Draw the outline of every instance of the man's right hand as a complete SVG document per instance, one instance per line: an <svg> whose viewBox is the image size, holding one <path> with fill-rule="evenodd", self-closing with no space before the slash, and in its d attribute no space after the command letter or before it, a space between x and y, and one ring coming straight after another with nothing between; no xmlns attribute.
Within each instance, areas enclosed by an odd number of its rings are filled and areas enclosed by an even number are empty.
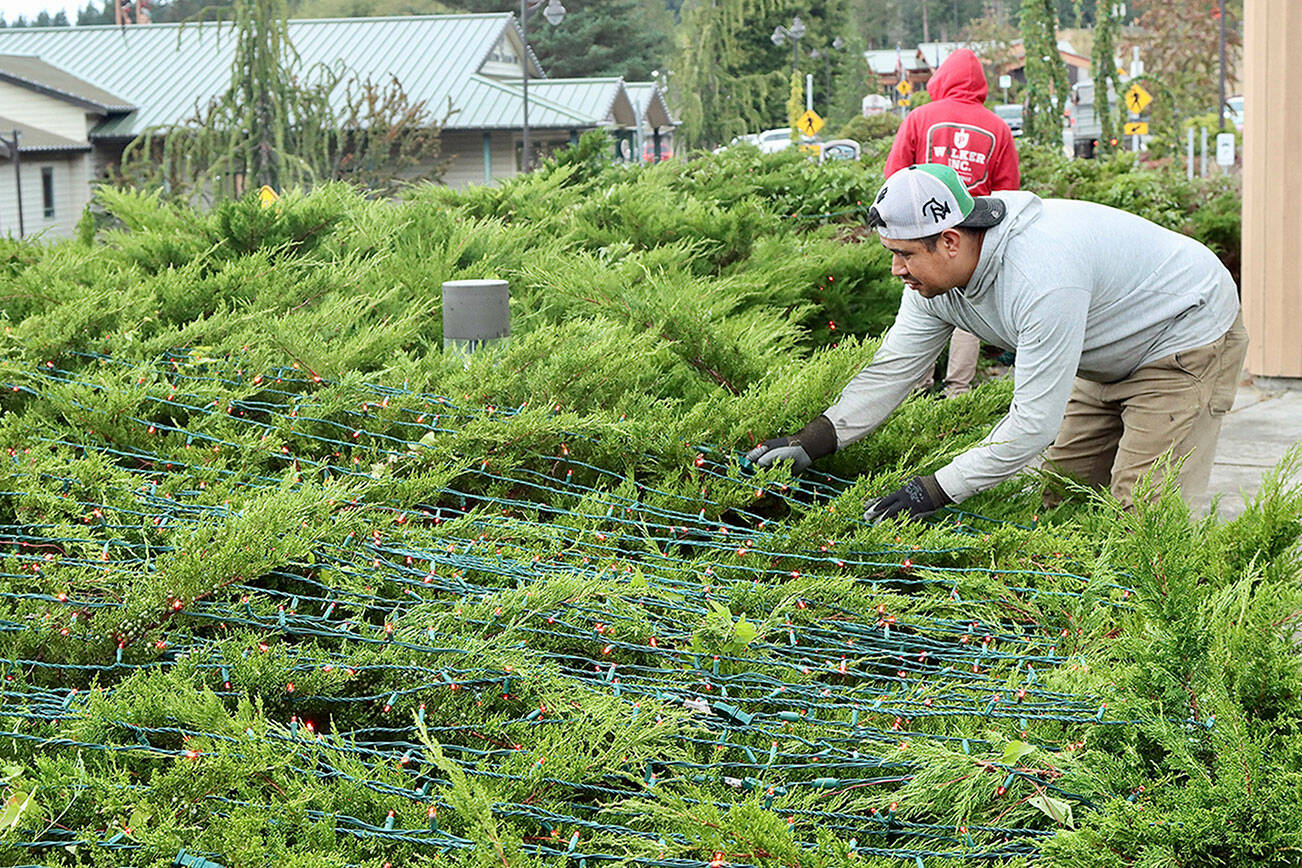
<svg viewBox="0 0 1302 868"><path fill-rule="evenodd" d="M790 461L792 474L799 474L811 466L813 459L801 444L797 434L769 439L747 453L745 459L760 468L766 468L783 461Z"/></svg>
<svg viewBox="0 0 1302 868"><path fill-rule="evenodd" d="M746 454L744 468L753 465L764 469L780 462L790 462L792 474L799 474L805 470L816 460L836 451L837 441L834 427L827 417L820 415L796 434L766 440Z"/></svg>

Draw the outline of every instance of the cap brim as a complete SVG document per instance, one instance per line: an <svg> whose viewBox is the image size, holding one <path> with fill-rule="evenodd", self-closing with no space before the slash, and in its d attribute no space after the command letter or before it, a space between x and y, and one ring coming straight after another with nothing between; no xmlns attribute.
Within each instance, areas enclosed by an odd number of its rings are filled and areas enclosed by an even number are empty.
<svg viewBox="0 0 1302 868"><path fill-rule="evenodd" d="M1006 213L1006 203L1000 199L993 197L987 196L983 197L974 197L974 204L973 208L966 218L957 225L964 228L980 229L994 226L1001 222Z"/></svg>

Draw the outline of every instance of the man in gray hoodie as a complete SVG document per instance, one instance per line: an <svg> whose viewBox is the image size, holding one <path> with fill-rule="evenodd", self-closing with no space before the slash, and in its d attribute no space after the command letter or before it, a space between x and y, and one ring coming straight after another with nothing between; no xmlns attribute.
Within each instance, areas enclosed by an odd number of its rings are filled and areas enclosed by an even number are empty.
<svg viewBox="0 0 1302 868"><path fill-rule="evenodd" d="M795 471L871 433L905 398L921 373L933 363L955 327L966 329L988 343L1018 352L1011 410L983 441L932 475L919 477L875 503L864 516L869 519L924 516L1010 478L1049 446L1046 461L1052 468L1094 485L1106 485L1125 507L1132 505L1134 484L1166 453L1183 460L1178 481L1186 498L1205 491L1222 416L1232 403L1247 344L1234 280L1214 254L1200 243L1131 214L1086 201L1042 199L1028 192L1001 192L973 199L950 166L916 165L892 174L876 196L868 219L893 257L892 270L906 285L898 315L871 362L845 388L836 403L795 435L765 441L746 457L761 467L788 460Z"/></svg>

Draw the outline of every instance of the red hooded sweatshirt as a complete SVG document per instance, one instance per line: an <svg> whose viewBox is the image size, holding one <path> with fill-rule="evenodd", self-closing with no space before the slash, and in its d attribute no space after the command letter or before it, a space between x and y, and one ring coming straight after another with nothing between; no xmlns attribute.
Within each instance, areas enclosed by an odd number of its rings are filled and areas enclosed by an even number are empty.
<svg viewBox="0 0 1302 868"><path fill-rule="evenodd" d="M932 101L910 112L898 132L885 165L885 177L913 164L930 163L947 164L954 169L973 195L986 195L995 190L1014 190L1020 186L1018 156L1010 129L1004 121L984 106L988 88L981 64L973 52L966 48L957 50L944 61L927 85Z"/></svg>

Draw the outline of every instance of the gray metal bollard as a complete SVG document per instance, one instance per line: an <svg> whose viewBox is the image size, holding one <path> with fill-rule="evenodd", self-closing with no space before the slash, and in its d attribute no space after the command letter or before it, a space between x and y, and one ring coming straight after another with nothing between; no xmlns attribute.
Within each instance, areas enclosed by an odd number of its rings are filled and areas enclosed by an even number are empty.
<svg viewBox="0 0 1302 868"><path fill-rule="evenodd" d="M503 341L509 337L509 288L506 280L455 280L442 283L443 303L443 344L445 352L455 352L467 355L483 347Z"/></svg>

